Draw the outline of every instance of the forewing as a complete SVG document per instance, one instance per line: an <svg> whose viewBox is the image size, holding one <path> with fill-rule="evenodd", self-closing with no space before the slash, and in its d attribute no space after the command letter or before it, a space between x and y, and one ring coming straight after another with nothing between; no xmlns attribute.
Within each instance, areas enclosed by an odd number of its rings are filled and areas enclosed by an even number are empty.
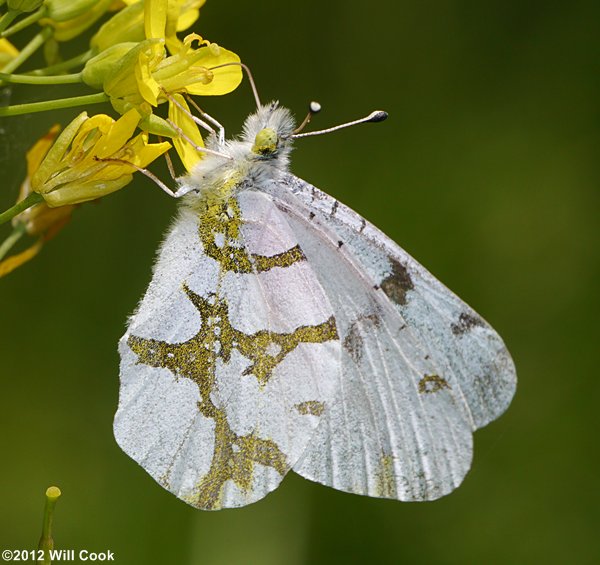
<svg viewBox="0 0 600 565"><path fill-rule="evenodd" d="M256 501L274 489L303 452L326 407L331 403L340 369L340 344L331 305L284 217L267 195L246 190L236 197L200 210L184 209L161 248L151 284L120 343L121 363L121 391L114 427L118 444L162 485L188 503L203 509L241 506Z"/></svg>
<svg viewBox="0 0 600 565"><path fill-rule="evenodd" d="M345 491L404 500L424 500L438 498L457 487L470 467L472 444L471 432L497 417L508 405L515 389L514 367L502 340L487 323L393 242L353 211L317 189L290 175L271 189L333 304L342 344L342 384L336 402L319 427L304 457L293 467L301 475Z"/></svg>

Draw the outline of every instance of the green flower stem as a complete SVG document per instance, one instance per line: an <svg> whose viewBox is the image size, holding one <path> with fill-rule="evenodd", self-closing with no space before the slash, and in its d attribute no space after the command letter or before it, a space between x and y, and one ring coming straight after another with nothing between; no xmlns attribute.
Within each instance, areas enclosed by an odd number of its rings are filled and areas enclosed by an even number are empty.
<svg viewBox="0 0 600 565"><path fill-rule="evenodd" d="M10 250L19 240L26 232L26 224L22 222L18 222L14 227L12 232L0 246L0 262Z"/></svg>
<svg viewBox="0 0 600 565"><path fill-rule="evenodd" d="M44 511L42 534L37 548L44 550L44 560L42 561L43 565L51 565L51 562L49 550L54 549L54 541L52 535L52 529L55 505L58 499L61 495L61 490L57 487L53 486L46 489L46 501Z"/></svg>
<svg viewBox="0 0 600 565"><path fill-rule="evenodd" d="M46 5L42 5L39 9L23 19L11 27L7 29L0 34L0 37L8 37L24 29L30 25L36 22L40 19L47 15L48 10Z"/></svg>
<svg viewBox="0 0 600 565"><path fill-rule="evenodd" d="M21 12L18 10L10 10L4 14L0 19L0 32L4 31Z"/></svg>
<svg viewBox="0 0 600 565"><path fill-rule="evenodd" d="M12 218L28 208L34 205L43 201L43 197L39 194L35 192L33 192L24 199L20 201L10 208L4 212L0 213L0 224L2 224L12 219Z"/></svg>
<svg viewBox="0 0 600 565"><path fill-rule="evenodd" d="M0 80L8 83L25 84L67 84L82 83L81 79L82 73L78 73L66 75L42 76L38 76L14 74L7 74L0 71Z"/></svg>
<svg viewBox="0 0 600 565"><path fill-rule="evenodd" d="M109 97L104 92L93 94L61 99L58 99L32 103L20 104L4 107L0 107L0 117L12 116L46 111L79 106L90 104L101 103L109 101Z"/></svg>
<svg viewBox="0 0 600 565"><path fill-rule="evenodd" d="M28 74L37 76L54 75L81 65L83 65L94 56L94 54L91 49L79 55L51 66L29 72Z"/></svg>
<svg viewBox="0 0 600 565"><path fill-rule="evenodd" d="M48 38L52 36L53 32L52 28L48 27L45 27L36 35L29 42L20 52L15 58L7 63L2 70L6 73L10 74L14 71L30 57L38 49L39 49Z"/></svg>

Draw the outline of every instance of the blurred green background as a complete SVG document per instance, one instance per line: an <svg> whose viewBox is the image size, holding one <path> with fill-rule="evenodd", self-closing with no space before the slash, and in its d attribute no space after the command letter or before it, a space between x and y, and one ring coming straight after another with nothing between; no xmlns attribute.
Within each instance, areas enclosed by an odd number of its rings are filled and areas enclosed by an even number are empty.
<svg viewBox="0 0 600 565"><path fill-rule="evenodd" d="M308 100L319 100L324 108L314 127L326 127L382 107L391 114L388 122L297 142L292 171L344 201L384 230L495 326L513 353L520 381L514 402L503 418L475 434L475 462L463 485L451 495L432 503L399 503L349 495L291 476L265 500L244 509L207 513L192 509L161 488L116 446L111 429L118 393L117 340L148 282L155 251L176 204L145 178L97 204L79 208L70 225L33 261L0 281L1 412L0 547L34 549L39 536L45 487L56 483L64 492L57 509L55 532L57 547L113 551L120 564L323 564L327 563L440 564L593 564L600 562L598 353L598 197L600 133L600 2L435 1L338 0L289 3L209 0L195 29L208 38L236 51L252 68L263 99L277 98L302 118ZM68 122L78 110L3 119L0 164L4 180L0 200L3 210L12 204L24 171L24 151L56 121ZM234 135L254 103L246 83L231 96L202 102ZM13 90L13 103L55 96L51 90L20 87ZM163 165L154 170L167 179Z"/></svg>

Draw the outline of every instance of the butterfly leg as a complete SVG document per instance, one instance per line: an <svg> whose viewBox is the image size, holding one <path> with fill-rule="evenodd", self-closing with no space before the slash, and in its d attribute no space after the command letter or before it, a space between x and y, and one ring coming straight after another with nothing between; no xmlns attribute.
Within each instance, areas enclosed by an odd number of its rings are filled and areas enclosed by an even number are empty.
<svg viewBox="0 0 600 565"><path fill-rule="evenodd" d="M186 141L198 152L210 154L218 156L228 160L232 160L233 158L227 155L214 150L199 146L194 143L183 131L180 127L171 120L167 119L166 121L179 133L180 137Z"/></svg>
<svg viewBox="0 0 600 565"><path fill-rule="evenodd" d="M134 168L139 172L143 174L150 179L169 196L176 198L183 196L185 194L179 194L178 190L175 191L171 189L164 183L155 175L147 169L140 167L128 161L120 159L105 158L101 158L95 157L94 159L97 161L118 163L128 165Z"/></svg>
<svg viewBox="0 0 600 565"><path fill-rule="evenodd" d="M187 101L191 105L198 111L203 118L214 125L218 130L218 139L219 147L223 145L225 141L225 130L223 126L214 118L202 110L190 96L186 94L185 96Z"/></svg>

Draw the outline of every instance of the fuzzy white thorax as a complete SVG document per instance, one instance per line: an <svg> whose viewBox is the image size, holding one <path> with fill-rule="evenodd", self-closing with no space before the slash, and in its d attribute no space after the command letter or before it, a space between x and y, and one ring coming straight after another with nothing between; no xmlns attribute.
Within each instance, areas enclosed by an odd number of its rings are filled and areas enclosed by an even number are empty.
<svg viewBox="0 0 600 565"><path fill-rule="evenodd" d="M296 125L289 111L281 106L275 101L260 107L246 119L241 137L226 141L221 146L213 134L207 139L207 147L225 156L206 154L191 173L179 179L181 192L190 192L188 199L197 199L210 195L219 196L227 186L227 193L233 185L241 187L250 185L259 188L269 181L278 179L281 175L288 172L289 160L292 140L291 135ZM253 149L258 134L267 128L273 129L277 136L276 150L265 154L256 153Z"/></svg>

